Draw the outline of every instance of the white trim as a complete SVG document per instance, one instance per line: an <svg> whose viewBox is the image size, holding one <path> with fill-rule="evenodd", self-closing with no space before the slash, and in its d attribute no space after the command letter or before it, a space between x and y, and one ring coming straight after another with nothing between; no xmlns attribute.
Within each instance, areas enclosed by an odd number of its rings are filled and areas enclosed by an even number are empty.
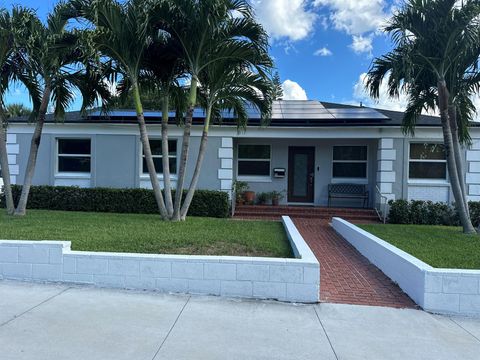
<svg viewBox="0 0 480 360"><path fill-rule="evenodd" d="M267 176L238 176L237 174L237 180L240 181L250 182L265 183L269 183L273 182L272 178Z"/></svg>

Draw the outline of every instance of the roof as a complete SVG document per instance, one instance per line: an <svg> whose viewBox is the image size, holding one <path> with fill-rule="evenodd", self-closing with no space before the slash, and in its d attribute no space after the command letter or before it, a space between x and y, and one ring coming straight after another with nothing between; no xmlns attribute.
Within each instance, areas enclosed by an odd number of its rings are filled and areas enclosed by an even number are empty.
<svg viewBox="0 0 480 360"><path fill-rule="evenodd" d="M400 112L367 107L316 101L317 100L280 100L274 102L269 127L301 127L342 126L401 126L404 113ZM67 123L136 123L136 115L134 110L114 110L106 114L97 110L93 110L84 116L79 112L68 112L63 121ZM440 117L421 115L417 122L417 126L440 126ZM261 126L260 113L250 105L247 109L249 116L248 126ZM144 115L147 123L160 123L162 114L160 111L145 111ZM236 125L234 113L225 111L222 115L221 125ZM201 124L206 114L203 109L196 108L193 115L194 124ZM24 123L28 121L27 117L11 118L11 123ZM52 113L46 117L46 122L56 122ZM170 123L175 123L175 113L169 112Z"/></svg>

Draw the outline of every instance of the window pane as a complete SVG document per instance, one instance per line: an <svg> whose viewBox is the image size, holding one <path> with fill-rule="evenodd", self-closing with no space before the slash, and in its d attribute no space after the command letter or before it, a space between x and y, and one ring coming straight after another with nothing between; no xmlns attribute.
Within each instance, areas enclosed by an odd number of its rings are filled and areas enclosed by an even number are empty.
<svg viewBox="0 0 480 360"><path fill-rule="evenodd" d="M90 139L58 139L58 150L59 154L80 154L91 155L91 144Z"/></svg>
<svg viewBox="0 0 480 360"><path fill-rule="evenodd" d="M238 158L241 159L270 159L270 146L268 145L239 145L239 153Z"/></svg>
<svg viewBox="0 0 480 360"><path fill-rule="evenodd" d="M162 174L163 172L163 166L162 157L158 158L159 157L154 157L153 159L155 167L157 174ZM170 172L172 174L176 174L177 169L176 168L176 158L169 158ZM147 167L145 158L143 158L142 167L142 169L143 173L148 174L148 169Z"/></svg>
<svg viewBox="0 0 480 360"><path fill-rule="evenodd" d="M333 178L367 178L367 163L333 163Z"/></svg>
<svg viewBox="0 0 480 360"><path fill-rule="evenodd" d="M59 156L58 161L58 172L75 172L90 173L90 157L67 157Z"/></svg>
<svg viewBox="0 0 480 360"><path fill-rule="evenodd" d="M430 162L410 162L409 167L409 178L414 179L439 179L446 180L446 163Z"/></svg>
<svg viewBox="0 0 480 360"><path fill-rule="evenodd" d="M367 160L367 146L333 146L333 160Z"/></svg>
<svg viewBox="0 0 480 360"><path fill-rule="evenodd" d="M161 156L162 154L162 141L158 139L150 139L149 141L152 153L152 155L157 155ZM177 148L177 141L175 140L170 140L168 141L169 147L169 155L172 156L176 156Z"/></svg>
<svg viewBox="0 0 480 360"><path fill-rule="evenodd" d="M270 161L250 161L238 161L238 175L243 176L270 176Z"/></svg>
<svg viewBox="0 0 480 360"><path fill-rule="evenodd" d="M445 160L445 153L443 144L422 144L416 143L414 144L410 144L410 159L435 160Z"/></svg>

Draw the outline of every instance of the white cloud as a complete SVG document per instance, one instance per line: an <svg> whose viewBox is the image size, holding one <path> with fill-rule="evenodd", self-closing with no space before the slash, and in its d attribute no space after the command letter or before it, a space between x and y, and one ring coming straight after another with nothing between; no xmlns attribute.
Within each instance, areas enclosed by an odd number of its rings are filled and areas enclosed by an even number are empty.
<svg viewBox="0 0 480 360"><path fill-rule="evenodd" d="M352 43L350 47L356 54L367 53L371 53L373 37L384 25L392 12L392 7L388 7L386 0L314 0L313 5L319 8L326 8L330 10L329 20L335 29L342 31L352 36Z"/></svg>
<svg viewBox="0 0 480 360"><path fill-rule="evenodd" d="M287 79L282 83L283 93L283 99L286 100L308 100L307 95L304 89L296 82Z"/></svg>
<svg viewBox="0 0 480 360"><path fill-rule="evenodd" d="M316 56L320 56L325 57L332 56L333 54L331 50L325 47L324 47L315 51L314 54Z"/></svg>
<svg viewBox="0 0 480 360"><path fill-rule="evenodd" d="M361 102L365 106L378 108L396 111L403 111L406 109L408 101L407 100L407 96L404 94L400 94L399 98L392 98L388 96L388 87L386 81L382 82L379 92L379 97L377 100L373 100L369 95L365 88L367 73L362 73L359 77L353 88L353 99L352 104L357 105Z"/></svg>
<svg viewBox="0 0 480 360"><path fill-rule="evenodd" d="M360 35L353 35L352 39L352 43L350 47L354 52L358 54L365 53L371 53L373 49L372 40L373 42L373 35L364 36Z"/></svg>
<svg viewBox="0 0 480 360"><path fill-rule="evenodd" d="M284 39L294 41L302 40L311 34L314 29L314 24L317 18L315 13L307 9L307 1L301 0L253 0L252 2L259 20L273 39L277 40Z"/></svg>
<svg viewBox="0 0 480 360"><path fill-rule="evenodd" d="M314 6L321 7L328 7L331 11L330 19L336 29L344 31L351 35L356 35L376 31L382 26L389 15L389 11L386 11L387 5L385 0L314 0Z"/></svg>

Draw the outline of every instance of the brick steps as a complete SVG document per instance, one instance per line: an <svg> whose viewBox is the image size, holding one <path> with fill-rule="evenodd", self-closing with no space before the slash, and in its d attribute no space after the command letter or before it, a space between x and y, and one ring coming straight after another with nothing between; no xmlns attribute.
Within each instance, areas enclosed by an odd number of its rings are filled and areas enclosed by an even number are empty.
<svg viewBox="0 0 480 360"><path fill-rule="evenodd" d="M329 220L333 217L337 216L352 221L378 222L378 218L375 211L372 209L357 209L335 208L302 207L288 206L237 206L235 213L235 218L250 219L279 220L284 214L293 218L318 219L324 219Z"/></svg>

